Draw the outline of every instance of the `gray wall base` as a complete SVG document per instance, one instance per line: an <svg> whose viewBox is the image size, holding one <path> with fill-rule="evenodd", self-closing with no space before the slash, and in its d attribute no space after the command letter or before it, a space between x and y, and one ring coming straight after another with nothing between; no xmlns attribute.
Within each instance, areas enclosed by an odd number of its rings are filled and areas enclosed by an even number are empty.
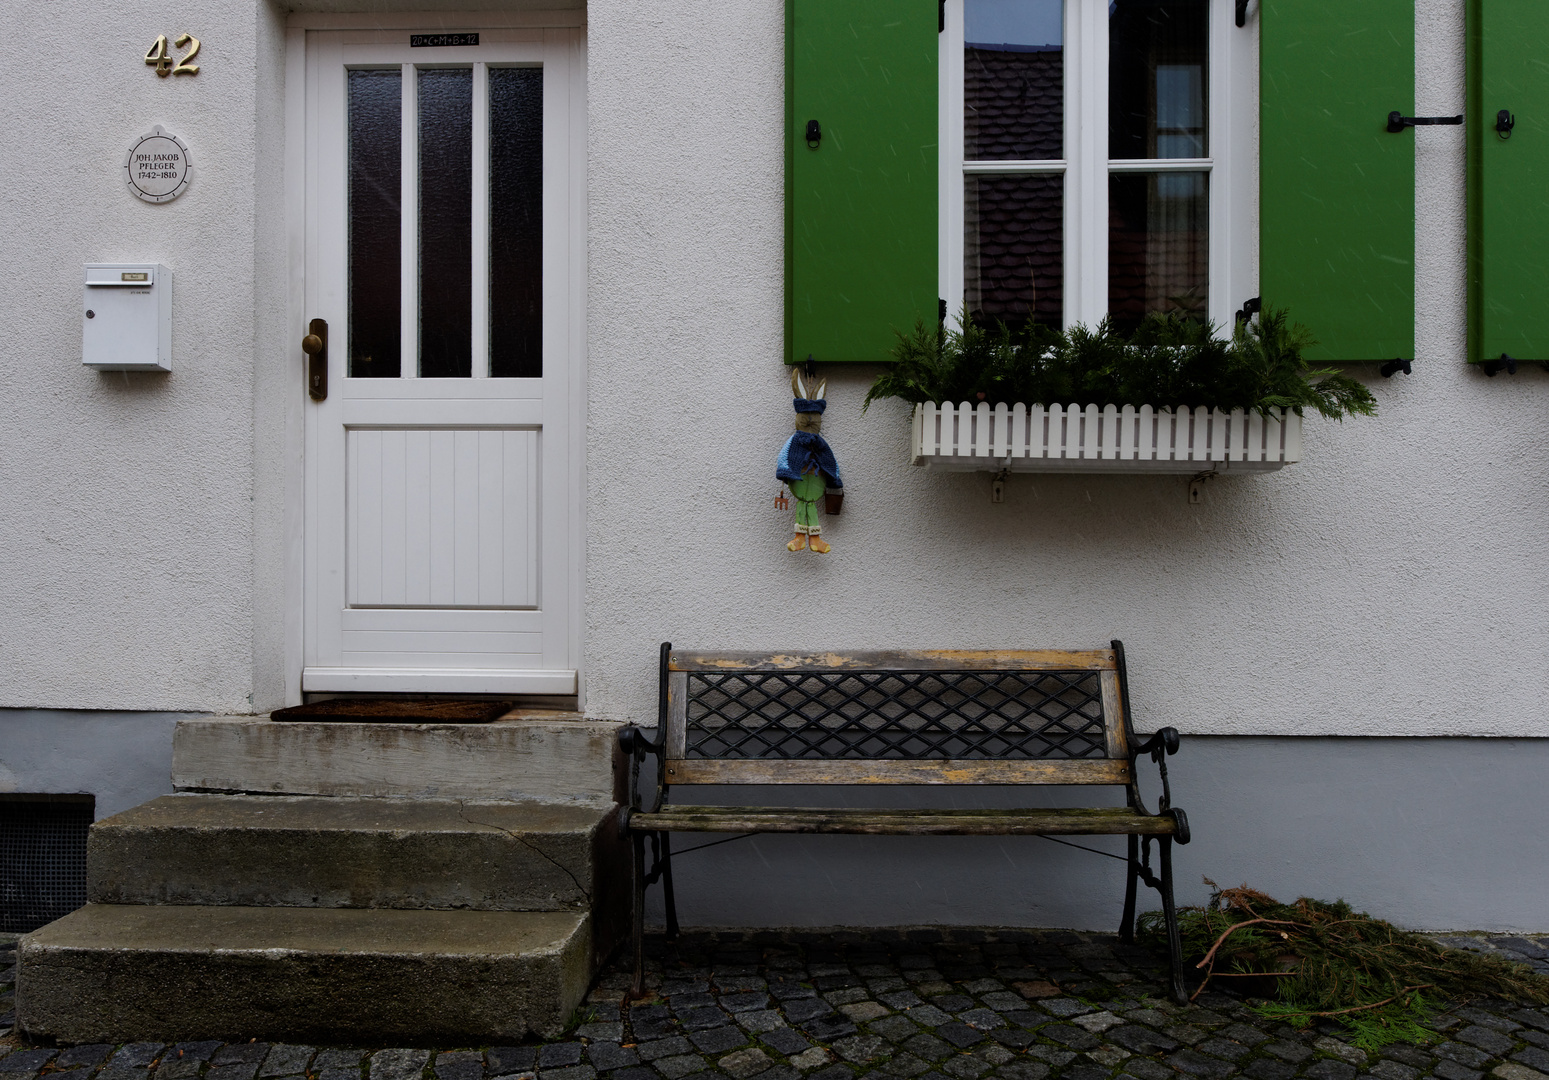
<svg viewBox="0 0 1549 1080"><path fill-rule="evenodd" d="M1549 739L1184 737L1181 752L1169 762L1175 800L1189 814L1194 842L1175 851L1179 903L1201 903L1210 895L1204 876L1226 887L1245 882L1278 898L1338 898L1408 928L1433 930L1465 928L1543 932L1549 925ZM686 926L868 926L932 924L1050 926L1116 930L1123 897L1123 864L1036 838L801 836L760 836L685 855L674 863L680 921ZM675 788L674 801L752 804L804 801L812 805L922 805L941 792L901 789ZM1026 799L1014 788L948 792L947 805L1092 805L1096 791L1048 790ZM1072 837L1072 841L1122 855L1124 839ZM663 922L660 889L650 889L647 919ZM1153 809L1155 767L1146 759L1140 768ZM677 834L679 850L720 837ZM1140 911L1159 908L1155 893L1142 887Z"/></svg>
<svg viewBox="0 0 1549 1080"><path fill-rule="evenodd" d="M96 797L96 817L106 817L172 791L171 772L173 731L177 722L198 714L166 712L134 712L25 709L0 709L0 791L51 794L90 793Z"/></svg>

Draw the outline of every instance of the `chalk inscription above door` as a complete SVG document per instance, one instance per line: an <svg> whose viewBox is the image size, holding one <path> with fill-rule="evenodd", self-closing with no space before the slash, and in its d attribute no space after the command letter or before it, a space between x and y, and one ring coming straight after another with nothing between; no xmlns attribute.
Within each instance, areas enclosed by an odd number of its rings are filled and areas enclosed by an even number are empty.
<svg viewBox="0 0 1549 1080"><path fill-rule="evenodd" d="M570 694L576 693L581 399L584 60L580 29L482 30L477 46L414 47L405 31L309 31L306 36L305 309L296 320L326 319L330 328L327 398L307 404L303 691Z"/></svg>

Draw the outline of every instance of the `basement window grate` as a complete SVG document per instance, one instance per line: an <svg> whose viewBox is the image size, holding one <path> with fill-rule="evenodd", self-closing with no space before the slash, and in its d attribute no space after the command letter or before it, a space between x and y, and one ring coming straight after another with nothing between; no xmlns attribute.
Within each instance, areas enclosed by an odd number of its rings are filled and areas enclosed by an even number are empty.
<svg viewBox="0 0 1549 1080"><path fill-rule="evenodd" d="M86 903L86 865L87 833L94 819L94 799L91 795L60 796L9 794L0 796L0 933L27 933L68 914Z"/></svg>

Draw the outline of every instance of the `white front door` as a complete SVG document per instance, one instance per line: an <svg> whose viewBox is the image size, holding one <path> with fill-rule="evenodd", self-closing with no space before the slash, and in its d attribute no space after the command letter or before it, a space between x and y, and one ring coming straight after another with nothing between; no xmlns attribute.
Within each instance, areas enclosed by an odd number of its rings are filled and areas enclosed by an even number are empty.
<svg viewBox="0 0 1549 1080"><path fill-rule="evenodd" d="M382 31L309 31L306 36L305 320L326 321L327 397L306 405L303 691L575 694L578 626L584 266L584 40L580 29L512 29L459 35Z"/></svg>

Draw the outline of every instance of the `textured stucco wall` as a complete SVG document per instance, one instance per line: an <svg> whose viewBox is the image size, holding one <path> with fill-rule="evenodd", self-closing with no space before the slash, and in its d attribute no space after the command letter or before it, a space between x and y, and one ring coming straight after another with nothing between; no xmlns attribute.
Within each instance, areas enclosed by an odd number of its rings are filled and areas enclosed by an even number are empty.
<svg viewBox="0 0 1549 1080"><path fill-rule="evenodd" d="M0 250L8 284L0 325L0 706L245 711L253 684L253 454L256 273L255 217L257 178L275 176L277 162L259 162L256 88L273 53L259 42L268 12L261 3L195 0L175 5L106 5L83 0L7 5L2 22L16 53L0 70L0 103L12 156ZM98 373L80 364L83 262L161 261L175 272L172 374ZM129 196L122 179L123 156L132 141L158 122L187 141L195 175L189 190L168 205L149 205ZM157 34L176 35L186 29L202 39L198 76L160 79L141 60Z"/></svg>
<svg viewBox="0 0 1549 1080"><path fill-rule="evenodd" d="M788 514L773 510L775 454L792 425L786 372L781 365L783 40L781 0L719 5L693 0L592 0L590 7L590 394L587 624L588 709L610 717L652 717L655 643L740 648L1093 645L1121 636L1129 647L1139 725L1215 733L1546 735L1549 563L1534 554L1549 524L1549 455L1537 437L1549 380L1537 367L1491 380L1464 365L1464 141L1461 129L1425 128L1418 138L1418 344L1414 375L1384 380L1372 369L1355 369L1380 398L1379 418L1308 422L1306 460L1276 475L1212 480L1199 507L1187 504L1185 478L1014 476L1003 505L990 505L988 476L936 473L907 465L906 406L883 401L862 417L859 403L875 370L832 370L825 428L846 476L844 516L826 519L834 555L786 554ZM1428 114L1463 111L1463 2L1420 0L1418 110Z"/></svg>

